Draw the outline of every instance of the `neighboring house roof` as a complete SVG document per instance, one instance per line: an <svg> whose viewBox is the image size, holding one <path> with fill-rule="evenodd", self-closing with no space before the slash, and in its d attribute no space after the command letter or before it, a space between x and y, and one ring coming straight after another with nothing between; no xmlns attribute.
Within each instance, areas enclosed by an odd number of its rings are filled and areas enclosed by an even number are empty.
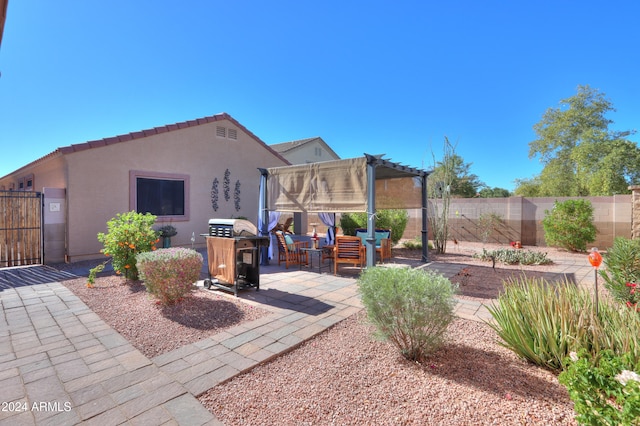
<svg viewBox="0 0 640 426"><path fill-rule="evenodd" d="M330 146L320 137L313 137L310 138L298 140L270 145L274 150L282 154L286 154L286 153L301 147L310 143L316 141L323 145L328 152L336 159L341 159Z"/></svg>
<svg viewBox="0 0 640 426"><path fill-rule="evenodd" d="M209 123L223 120L227 120L231 122L278 158L288 164L292 164L275 150L264 142L254 134L227 113L220 113L215 115L158 127L117 136L61 147L50 153L18 169L6 176L17 172L20 170L36 164L47 159L66 154L121 143L154 135Z"/></svg>

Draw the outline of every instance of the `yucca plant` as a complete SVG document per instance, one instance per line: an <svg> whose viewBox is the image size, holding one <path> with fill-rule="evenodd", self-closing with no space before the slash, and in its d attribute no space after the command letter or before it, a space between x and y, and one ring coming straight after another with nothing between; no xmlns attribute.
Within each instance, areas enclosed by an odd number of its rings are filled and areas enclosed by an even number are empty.
<svg viewBox="0 0 640 426"><path fill-rule="evenodd" d="M504 293L499 296L496 305L487 307L495 321L489 323L502 340L501 344L514 352L519 356L542 367L555 371L561 371L563 364L563 360L570 352L586 349L597 362L601 350L610 349L617 354L631 353L634 360L640 359L640 316L632 310L607 300L600 300L597 316L591 293L566 280L555 284L550 284L543 279L522 277L505 282Z"/></svg>
<svg viewBox="0 0 640 426"><path fill-rule="evenodd" d="M563 359L571 352L582 346L582 342L590 340L589 336L592 317L592 303L589 293L580 290L567 281L552 286L543 279L523 277L516 279L511 279L504 283L504 293L499 296L497 305L487 307L496 322L489 323L503 341L502 345L512 350L519 356L543 367L556 371L561 370Z"/></svg>
<svg viewBox="0 0 640 426"><path fill-rule="evenodd" d="M600 350L608 349L612 350L615 355L629 354L631 360L636 363L640 363L640 315L636 311L618 303L612 303L612 301L605 301L599 304L599 318L601 322L602 331L599 335L599 339L595 341L592 350L598 360Z"/></svg>

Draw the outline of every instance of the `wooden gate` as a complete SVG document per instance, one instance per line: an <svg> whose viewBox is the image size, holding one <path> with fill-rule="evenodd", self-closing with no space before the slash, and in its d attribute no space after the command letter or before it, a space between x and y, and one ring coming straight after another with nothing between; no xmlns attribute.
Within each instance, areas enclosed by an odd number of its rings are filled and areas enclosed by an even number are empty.
<svg viewBox="0 0 640 426"><path fill-rule="evenodd" d="M29 265L42 263L43 251L42 225L43 221L42 213L42 194L38 192L6 191L0 191L0 267L7 267Z"/></svg>

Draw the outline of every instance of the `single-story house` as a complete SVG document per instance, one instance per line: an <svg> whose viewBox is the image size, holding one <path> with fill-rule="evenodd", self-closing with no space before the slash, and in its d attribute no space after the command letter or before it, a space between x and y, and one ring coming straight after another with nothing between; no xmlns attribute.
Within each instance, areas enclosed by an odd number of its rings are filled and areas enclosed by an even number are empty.
<svg viewBox="0 0 640 426"><path fill-rule="evenodd" d="M172 239L172 245L192 246L192 236L196 237L195 246L204 246L205 240L199 235L207 232L209 218L223 218L244 217L256 223L258 215L260 168L290 165L287 160L228 114L221 113L212 116L69 146L62 147L0 178L0 190L8 191L41 192L43 197L44 262L49 263L65 261L70 262L100 257L101 244L97 241L97 233L106 231L106 222L118 213L130 211L149 211L157 215L157 225L172 224L179 232Z"/></svg>

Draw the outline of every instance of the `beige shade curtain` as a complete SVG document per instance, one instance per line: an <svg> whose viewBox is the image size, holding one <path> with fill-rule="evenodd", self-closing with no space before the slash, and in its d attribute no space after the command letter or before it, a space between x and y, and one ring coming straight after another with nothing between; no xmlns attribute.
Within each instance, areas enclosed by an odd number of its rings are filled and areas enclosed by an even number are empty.
<svg viewBox="0 0 640 426"><path fill-rule="evenodd" d="M366 157L350 159L313 163L303 165L272 168L268 169L267 187L268 191L268 210L284 212L367 212L367 168Z"/></svg>

